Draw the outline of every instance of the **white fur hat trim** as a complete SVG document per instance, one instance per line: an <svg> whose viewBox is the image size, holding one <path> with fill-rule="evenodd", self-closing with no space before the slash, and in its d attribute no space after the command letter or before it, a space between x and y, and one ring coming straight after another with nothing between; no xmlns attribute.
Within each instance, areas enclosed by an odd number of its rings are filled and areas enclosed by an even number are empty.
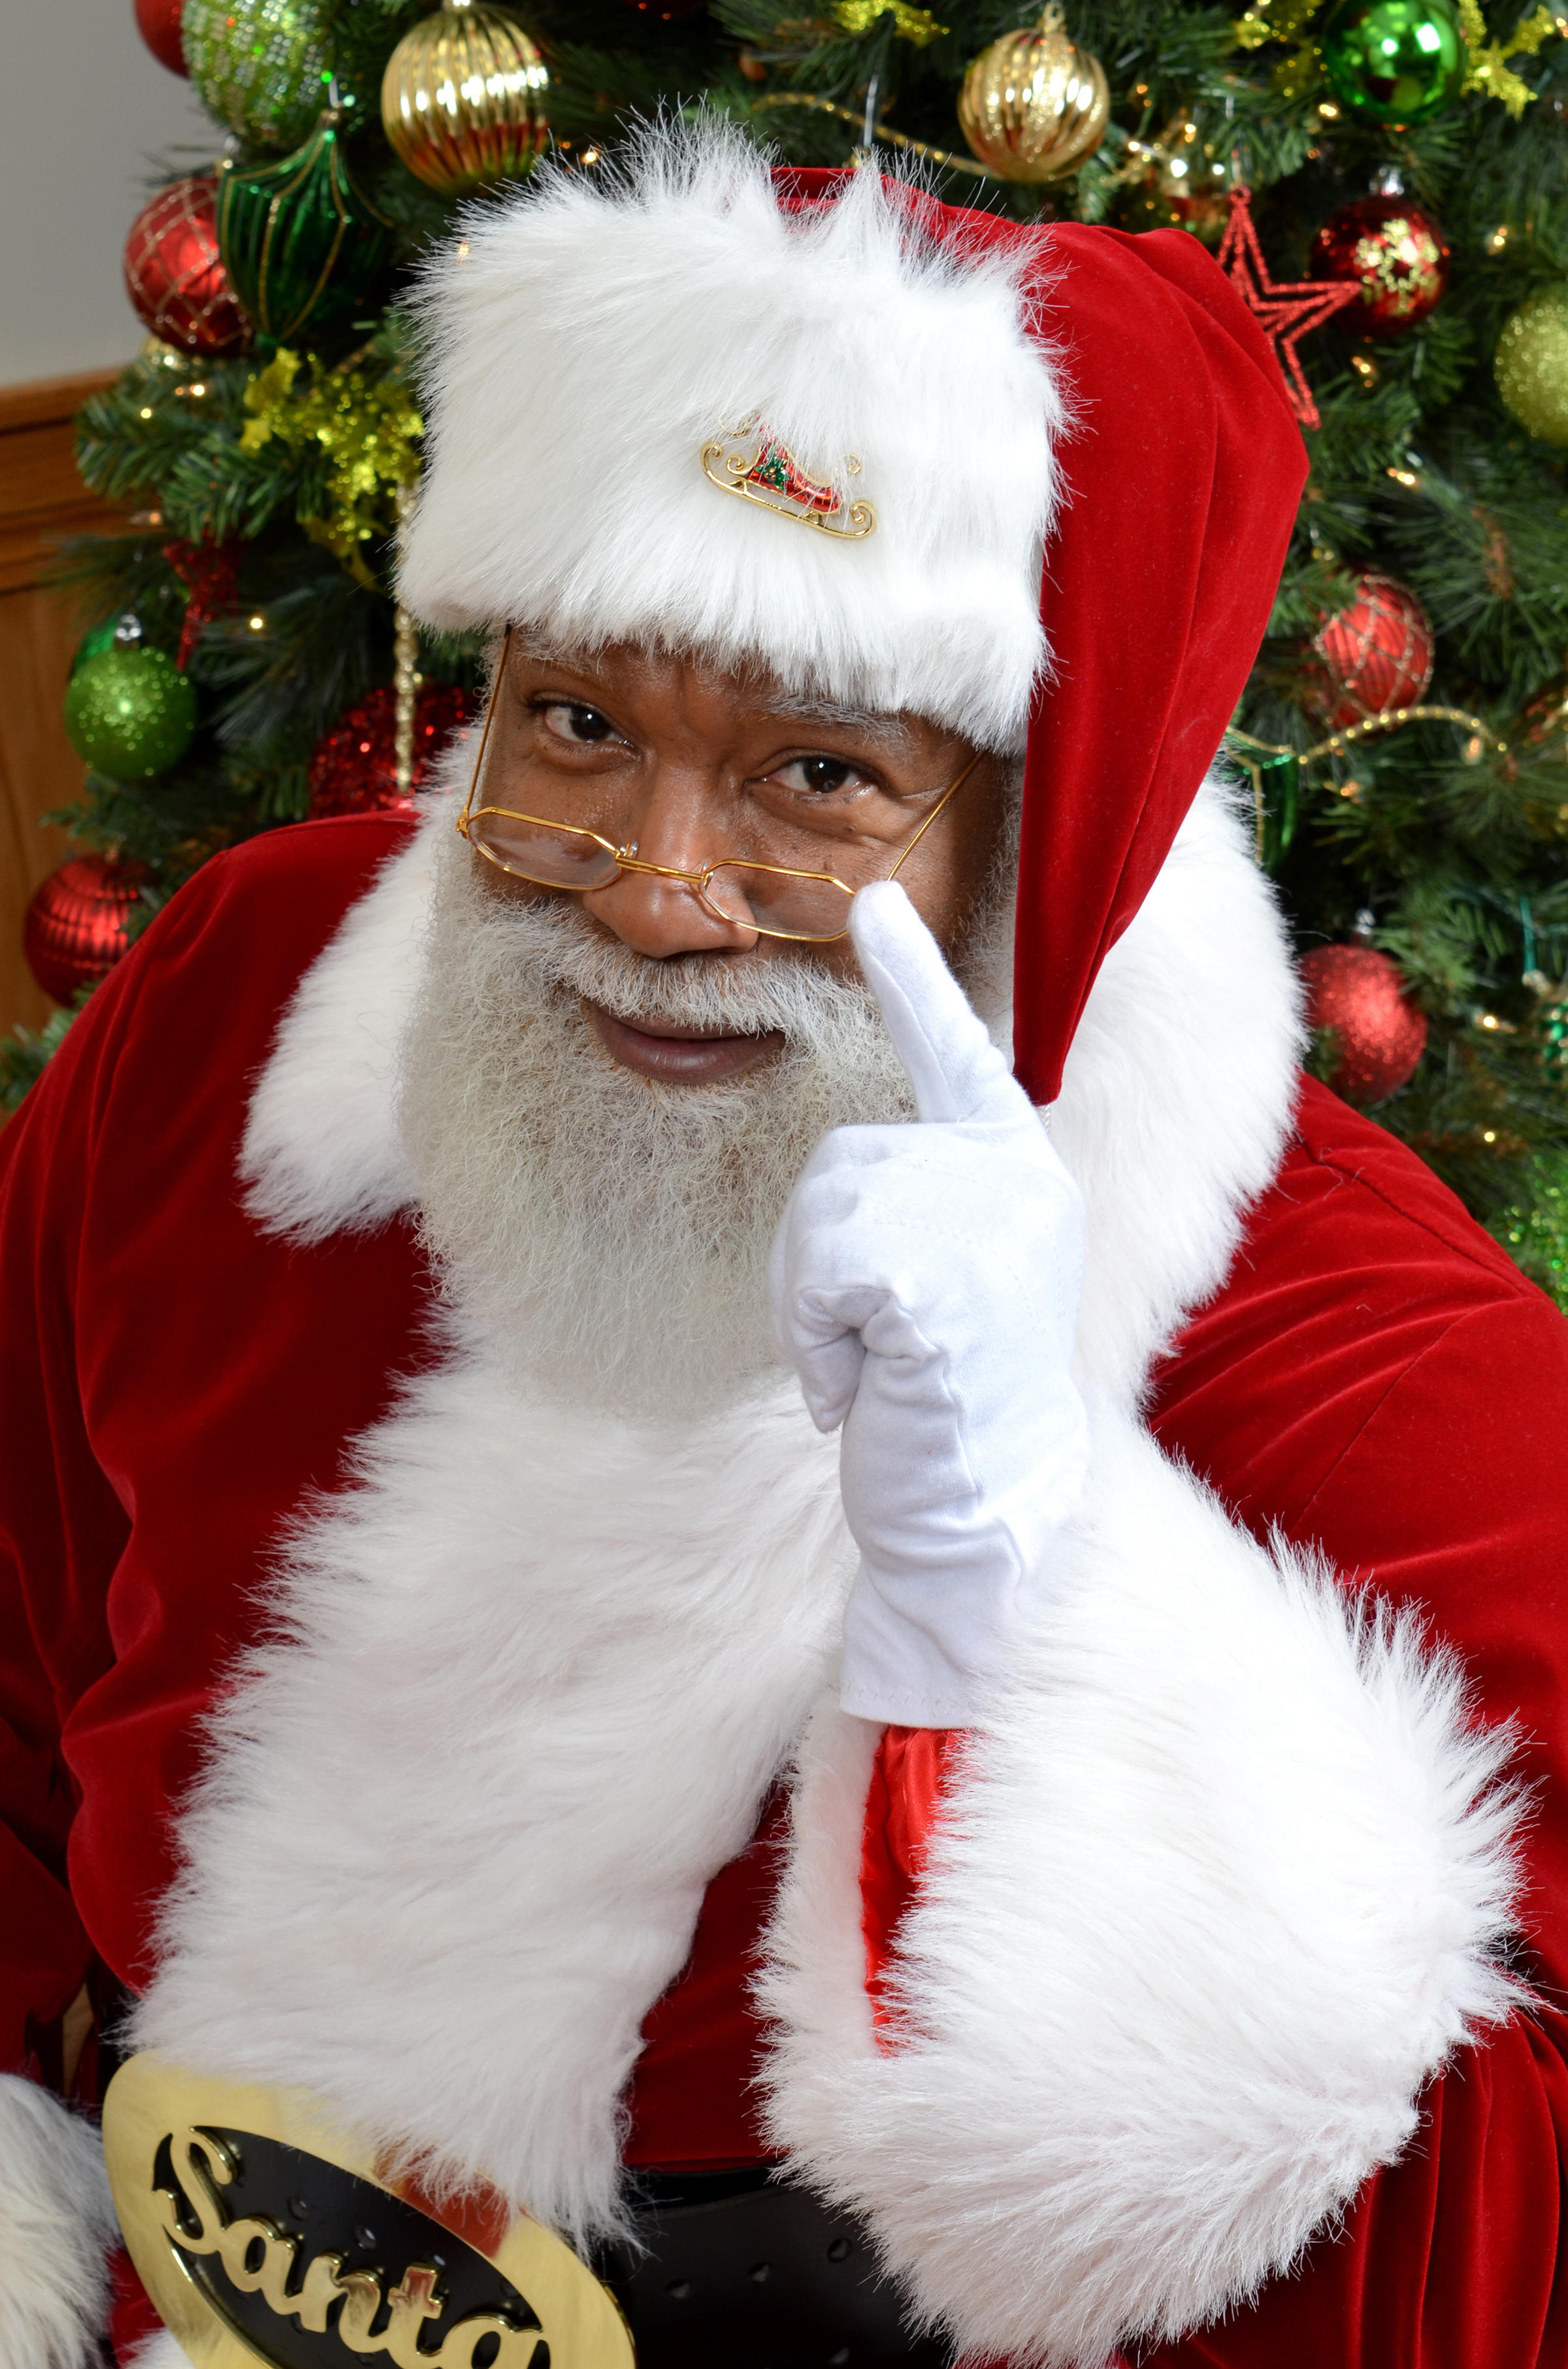
<svg viewBox="0 0 1568 2369"><path fill-rule="evenodd" d="M469 212L461 240L429 267L423 290L431 460L402 552L401 597L431 626L489 627L508 619L590 647L621 638L695 652L725 667L761 661L790 688L857 707L921 713L992 748L1022 746L1033 686L1044 661L1038 588L1064 406L1047 355L1029 329L1023 275L1042 259L1035 240L967 255L921 235L902 194L863 168L831 206L783 212L764 159L738 135L711 124L647 132L624 177L605 187L548 170L508 200ZM813 477L840 480L847 453L863 464L846 489L876 509L876 530L858 541L824 533L727 495L703 473L703 444L755 413Z"/></svg>

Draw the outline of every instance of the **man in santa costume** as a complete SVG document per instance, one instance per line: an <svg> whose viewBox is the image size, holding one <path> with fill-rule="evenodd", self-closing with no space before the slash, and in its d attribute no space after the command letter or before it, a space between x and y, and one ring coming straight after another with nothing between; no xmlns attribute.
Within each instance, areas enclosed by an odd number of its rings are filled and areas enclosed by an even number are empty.
<svg viewBox="0 0 1568 2369"><path fill-rule="evenodd" d="M0 2369L83 2369L110 2326L119 2362L487 2363L992 2362L1509 2369L1568 2359L1562 2249L1568 1980L1568 1329L1416 1160L1298 1073L1299 999L1275 902L1210 763L1264 628L1304 462L1259 328L1196 241L1002 223L858 173L778 172L708 131L650 135L624 181L551 178L476 217L426 278L431 452L401 582L427 623L494 633L491 702L423 818L353 818L270 835L206 865L97 994L4 1146L4 2053L0 2103ZM121 2251L91 2109L120 2062L107 2116Z"/></svg>

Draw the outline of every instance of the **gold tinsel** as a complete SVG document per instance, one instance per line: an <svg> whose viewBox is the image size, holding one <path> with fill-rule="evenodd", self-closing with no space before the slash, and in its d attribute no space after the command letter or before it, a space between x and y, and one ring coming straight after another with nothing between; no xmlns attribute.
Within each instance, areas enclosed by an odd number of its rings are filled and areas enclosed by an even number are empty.
<svg viewBox="0 0 1568 2369"><path fill-rule="evenodd" d="M420 180L444 196L454 196L498 180L526 175L549 136L544 109L550 76L536 47L509 11L466 0L446 0L439 11L410 29L391 54L383 78L381 113L388 141L403 164Z"/></svg>
<svg viewBox="0 0 1568 2369"><path fill-rule="evenodd" d="M1542 5L1501 41L1492 41L1478 0L1459 0L1459 11L1469 58L1469 69L1461 89L1466 94L1479 91L1500 101L1516 120L1537 94L1506 65L1507 58L1516 55L1535 56L1546 40L1568 29L1568 23L1560 12Z"/></svg>
<svg viewBox="0 0 1568 2369"><path fill-rule="evenodd" d="M893 15L895 34L922 48L941 37L948 30L925 8L909 5L909 0L838 0L831 12L835 23L843 30L858 37L876 28L887 14Z"/></svg>
<svg viewBox="0 0 1568 2369"><path fill-rule="evenodd" d="M302 389L295 383L303 366L302 356L280 347L272 360L247 383L243 400L248 418L239 439L242 450L256 452L274 438L296 454L317 445L327 459L326 498L320 509L301 509L298 521L311 538L331 551L367 589L375 589L375 579L364 558L364 545L389 538L398 522L401 492L418 480L422 421L405 382L395 374L377 375L351 367L327 372Z"/></svg>
<svg viewBox="0 0 1568 2369"><path fill-rule="evenodd" d="M1002 38L979 53L967 67L956 106L960 126L971 150L986 167L1006 180L1044 183L1071 174L1101 145L1109 121L1110 99L1106 76L1097 58L1075 47L1065 30L1062 9L1052 1L1036 27Z"/></svg>

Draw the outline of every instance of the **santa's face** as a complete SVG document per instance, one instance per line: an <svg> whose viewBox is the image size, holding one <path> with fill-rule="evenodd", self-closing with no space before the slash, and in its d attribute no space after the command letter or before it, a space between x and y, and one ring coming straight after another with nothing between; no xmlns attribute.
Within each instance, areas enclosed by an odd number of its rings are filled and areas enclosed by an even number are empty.
<svg viewBox="0 0 1568 2369"><path fill-rule="evenodd" d="M1008 767L923 718L859 714L790 696L761 676L718 672L689 658L619 646L563 656L512 635L498 679L477 807L501 807L585 829L666 871L624 870L606 886L579 892L540 885L475 855L486 888L528 902L567 899L601 933L648 961L711 971L716 956L738 981L765 966L807 962L841 979L857 975L848 935L816 944L767 935L748 925L744 902L669 876L697 874L727 855L832 876L855 887L894 871L944 947L956 958L995 865L1005 823ZM786 1041L781 1029L736 1029L651 1010L612 1011L585 996L582 1007L599 1047L622 1066L669 1086L701 1087L737 1078L781 1056ZM818 927L847 928L848 900L830 894Z"/></svg>
<svg viewBox="0 0 1568 2369"><path fill-rule="evenodd" d="M634 870L580 894L514 876L443 831L425 974L403 1053L402 1131L418 1182L422 1230L452 1302L491 1338L524 1381L644 1417L700 1413L781 1380L764 1285L773 1227L812 1149L830 1127L911 1116L910 1085L846 937L807 944L767 936L716 911L688 883ZM1009 1005L1013 831L1018 807L1005 761L983 757L946 806L935 809L975 753L955 736L917 719L823 715L762 683L627 649L563 658L515 647L494 709L476 809L499 806L555 833L586 830L608 847L695 876L727 854L864 882L897 874L941 939L979 1010L1001 1032Z"/></svg>

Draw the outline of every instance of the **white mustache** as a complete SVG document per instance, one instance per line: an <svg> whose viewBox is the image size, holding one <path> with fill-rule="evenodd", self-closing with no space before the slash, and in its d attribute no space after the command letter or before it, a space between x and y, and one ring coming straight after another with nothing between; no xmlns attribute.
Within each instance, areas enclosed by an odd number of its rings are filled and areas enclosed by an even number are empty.
<svg viewBox="0 0 1568 2369"><path fill-rule="evenodd" d="M661 1023L736 1035L782 1033L792 1045L830 1049L844 1028L881 1023L873 997L859 978L841 978L808 956L767 956L690 953L660 959L641 955L597 925L575 900L498 905L498 917L514 935L518 957L545 990L563 999L584 999L628 1024Z"/></svg>

